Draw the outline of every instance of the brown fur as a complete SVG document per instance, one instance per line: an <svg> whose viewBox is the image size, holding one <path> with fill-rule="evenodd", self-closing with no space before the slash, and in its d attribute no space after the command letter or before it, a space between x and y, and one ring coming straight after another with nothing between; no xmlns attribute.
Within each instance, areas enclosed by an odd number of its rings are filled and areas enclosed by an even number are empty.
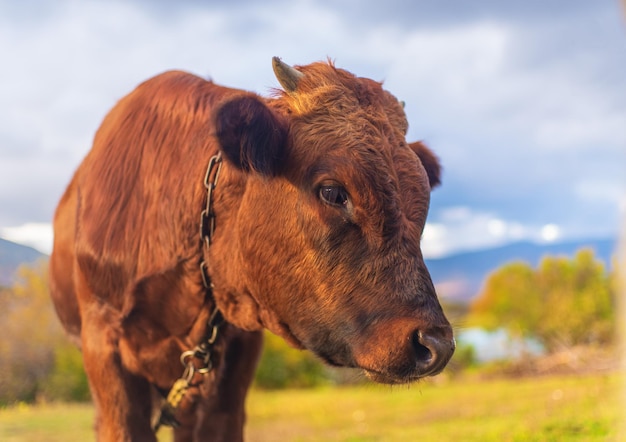
<svg viewBox="0 0 626 442"><path fill-rule="evenodd" d="M154 387L167 391L182 372L179 355L199 342L215 302L227 320L219 343L217 369L206 379L201 397L182 418L175 440L241 440L244 417L243 403L260 352L260 330L264 327L284 337L292 345L309 349L331 364L361 367L377 382L408 382L441 370L453 352L452 331L440 308L418 245L428 209L430 188L439 183L439 162L423 143L406 144L407 121L399 102L378 84L321 62L299 68L305 75L294 94L280 93L273 99L222 87L183 72L168 72L145 82L117 104L104 120L95 138L93 147L79 168L56 211L54 248L50 263L52 299L67 330L80 344L97 411L98 440L155 440L149 428ZM209 158L221 149L226 159L213 199L217 225L209 256L203 257L197 223L206 198L202 181ZM344 186L350 198L344 207L329 205L319 198L319 187L328 184ZM198 265L203 258L208 260L214 298L205 296Z"/></svg>

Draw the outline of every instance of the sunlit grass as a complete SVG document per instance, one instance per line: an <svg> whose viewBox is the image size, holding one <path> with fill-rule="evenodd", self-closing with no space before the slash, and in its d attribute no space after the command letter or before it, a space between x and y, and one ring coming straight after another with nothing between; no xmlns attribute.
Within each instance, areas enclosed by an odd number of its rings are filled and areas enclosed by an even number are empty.
<svg viewBox="0 0 626 442"><path fill-rule="evenodd" d="M560 377L474 382L455 382L443 385L424 383L409 387L380 388L376 386L308 392L291 392L288 396L280 393L253 392L249 401L249 440L260 441L280 440L303 441L396 441L419 440L455 441L608 440L615 439L619 420L624 416L621 401L620 376Z"/></svg>
<svg viewBox="0 0 626 442"><path fill-rule="evenodd" d="M618 440L617 429L625 415L622 400L622 375L595 375L581 377L573 376L484 381L458 381L439 383L425 382L409 387L388 387L372 385L308 390L252 391L248 401L248 419L246 435L248 441L405 441L409 440L464 441L593 441ZM93 410L90 405L53 405L19 406L0 410L0 440L10 442L61 441L93 441L92 424ZM159 440L169 440L167 432L162 432Z"/></svg>
<svg viewBox="0 0 626 442"><path fill-rule="evenodd" d="M7 442L38 442L93 441L94 437L92 428L93 414L93 406L86 404L50 404L34 406L22 404L6 409L0 409L0 440Z"/></svg>

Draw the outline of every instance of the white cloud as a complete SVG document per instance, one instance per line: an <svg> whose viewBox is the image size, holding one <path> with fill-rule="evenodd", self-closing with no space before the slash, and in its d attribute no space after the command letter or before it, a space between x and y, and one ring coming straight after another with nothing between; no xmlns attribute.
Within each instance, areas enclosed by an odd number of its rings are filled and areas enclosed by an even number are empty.
<svg viewBox="0 0 626 442"><path fill-rule="evenodd" d="M536 225L524 225L518 222L503 219L491 213L476 211L464 206L457 206L446 209L437 214L437 221L427 223L422 238L422 250L425 258L438 258L458 252L476 249L484 249L503 245L507 243L526 240L536 242L552 242L562 237L562 228L556 224Z"/></svg>
<svg viewBox="0 0 626 442"><path fill-rule="evenodd" d="M540 235L541 239L545 242L553 242L559 238L561 234L561 230L558 225L552 224L547 224L542 227L540 231Z"/></svg>
<svg viewBox="0 0 626 442"><path fill-rule="evenodd" d="M427 223L423 232L421 246L422 252L425 258L434 258L446 255L450 251L450 247L447 241L447 234L448 232L446 226L442 224L432 223Z"/></svg>
<svg viewBox="0 0 626 442"><path fill-rule="evenodd" d="M45 254L50 254L52 250L53 232L51 224L47 223L28 223L20 226L0 228L0 236L10 241L32 247Z"/></svg>
<svg viewBox="0 0 626 442"><path fill-rule="evenodd" d="M605 202L619 207L626 196L626 189L623 182L607 179L603 177L597 177L595 178L586 178L579 181L576 185L574 190L577 196L582 200L586 201ZM626 167L626 163L621 166Z"/></svg>

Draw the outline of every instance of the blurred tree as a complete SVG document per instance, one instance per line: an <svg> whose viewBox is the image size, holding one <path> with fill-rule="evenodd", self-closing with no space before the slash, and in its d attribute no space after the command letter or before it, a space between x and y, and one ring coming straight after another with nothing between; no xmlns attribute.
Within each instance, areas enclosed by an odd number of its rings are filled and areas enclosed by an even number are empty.
<svg viewBox="0 0 626 442"><path fill-rule="evenodd" d="M87 378L83 366L82 356L79 350L72 344L68 342L64 342L55 348L54 363L49 375L45 379L42 386L43 394L45 398L64 401L89 401L91 397Z"/></svg>
<svg viewBox="0 0 626 442"><path fill-rule="evenodd" d="M31 401L35 399L40 390L41 382L48 374L54 361L54 349L61 341L63 334L55 315L48 295L47 262L42 261L32 267L23 266L18 269L17 278L18 282L10 289L1 292L0 307L0 321L3 325L3 332L0 336L0 404L22 400Z"/></svg>
<svg viewBox="0 0 626 442"><path fill-rule="evenodd" d="M483 290L476 300L470 305L470 322L490 330L504 327L513 335L519 337L533 335L542 314L541 295L536 288L533 269L527 264L523 262L514 262L505 265L488 276Z"/></svg>
<svg viewBox="0 0 626 442"><path fill-rule="evenodd" d="M34 265L19 267L17 274L17 281L12 288L0 289L0 322L3 326L3 332L0 336L0 404L7 404L20 401L31 402L38 399L57 400L84 400L89 397L87 381L82 365L82 359L79 351L70 344L65 337L49 297L47 261L42 261Z"/></svg>
<svg viewBox="0 0 626 442"><path fill-rule="evenodd" d="M549 351L580 344L603 344L613 340L615 325L615 295L611 282L613 277L605 269L602 263L596 260L591 250L582 249L573 258L545 257L536 270L522 262L508 264L490 274L483 290L471 305L468 322L489 329L503 328L513 335L520 337L536 337Z"/></svg>
<svg viewBox="0 0 626 442"><path fill-rule="evenodd" d="M611 285L611 277L606 271L603 264L595 259L591 250L584 249L578 252L573 259L559 258L544 258L537 271L537 284L544 295L546 314L539 326L539 334L547 345L551 348L567 347L578 344L605 343L613 339L614 319L614 295Z"/></svg>

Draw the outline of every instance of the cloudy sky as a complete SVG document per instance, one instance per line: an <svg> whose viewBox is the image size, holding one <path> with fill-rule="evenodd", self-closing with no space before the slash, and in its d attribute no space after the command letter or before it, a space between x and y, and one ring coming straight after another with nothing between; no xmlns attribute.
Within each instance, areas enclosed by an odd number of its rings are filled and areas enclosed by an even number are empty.
<svg viewBox="0 0 626 442"><path fill-rule="evenodd" d="M271 56L278 55L292 65L333 58L338 66L385 83L385 87L405 103L410 123L409 140L422 139L441 157L445 170L443 186L434 193L423 245L426 256L439 256L459 250L489 247L517 240L556 241L578 238L615 236L624 217L626 157L626 24L618 0L529 0L522 2L443 0L389 0L371 3L358 0L176 1L0 0L0 178L0 236L50 252L51 240L50 223L57 201L86 151L101 120L115 102L142 81L167 69L184 69L226 85L265 94L277 84L271 70Z"/></svg>

